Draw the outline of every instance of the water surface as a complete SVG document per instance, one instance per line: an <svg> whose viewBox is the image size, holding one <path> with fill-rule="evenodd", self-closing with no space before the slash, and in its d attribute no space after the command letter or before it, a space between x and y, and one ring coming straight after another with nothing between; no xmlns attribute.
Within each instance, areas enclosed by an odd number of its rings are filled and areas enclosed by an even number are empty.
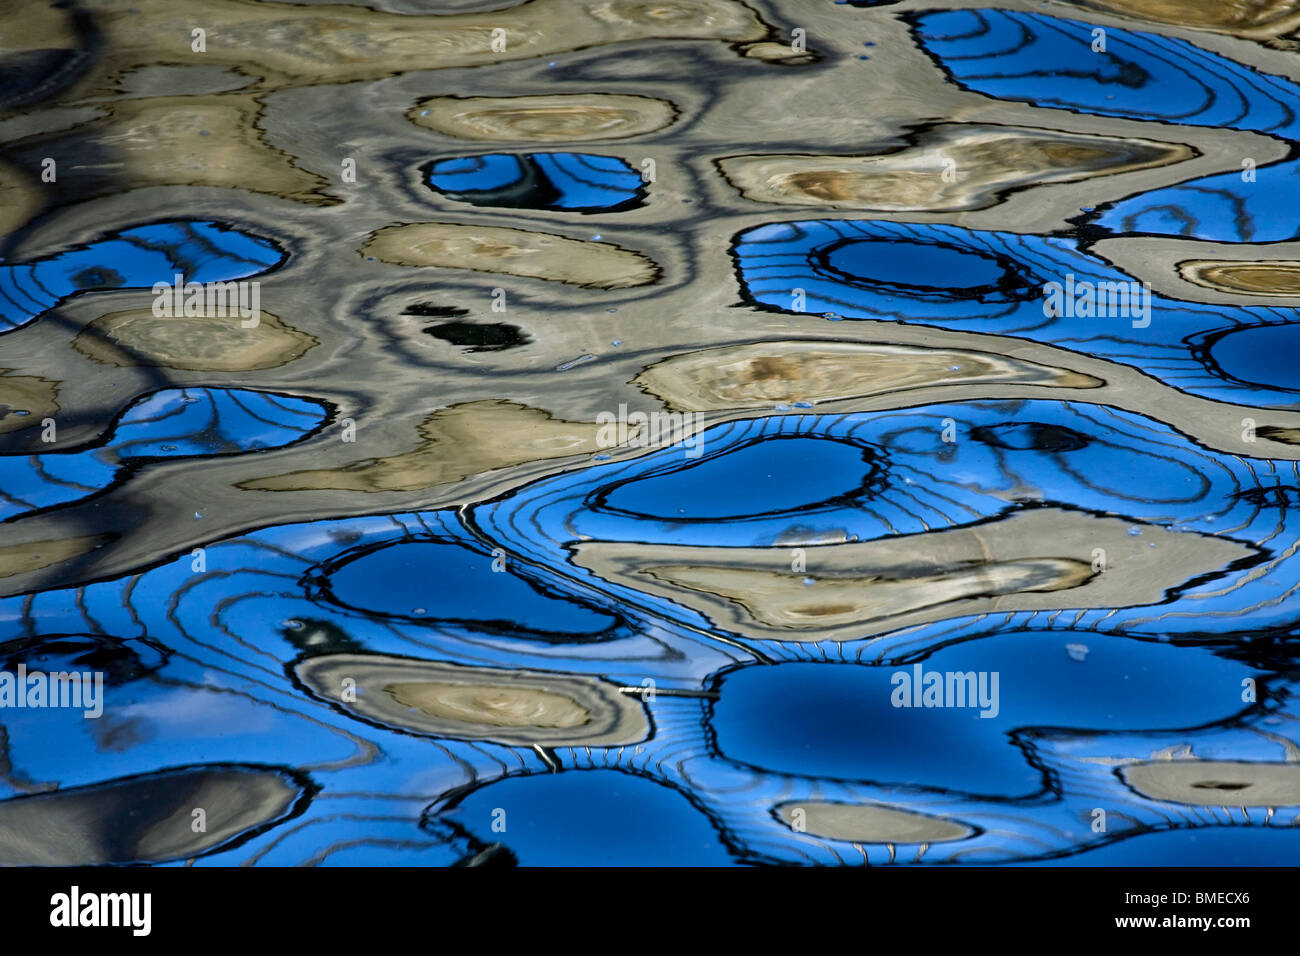
<svg viewBox="0 0 1300 956"><path fill-rule="evenodd" d="M1193 2L1175 19L1155 0L942 5L794 0L250 2L8 3L0 20L0 671L100 674L102 714L67 708L0 706L0 863L214 865L1286 864L1295 861L1299 800L1300 455L1297 17L1277 4ZM260 318L156 310L156 283L258 283ZM1044 308L1052 284L1069 290L1069 308Z"/></svg>

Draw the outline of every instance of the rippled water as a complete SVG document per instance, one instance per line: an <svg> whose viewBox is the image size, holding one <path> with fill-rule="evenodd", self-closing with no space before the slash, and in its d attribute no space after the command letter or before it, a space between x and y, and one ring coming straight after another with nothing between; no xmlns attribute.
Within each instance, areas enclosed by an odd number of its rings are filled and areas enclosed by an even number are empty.
<svg viewBox="0 0 1300 956"><path fill-rule="evenodd" d="M8 0L0 15L0 770L0 863L529 864L940 863L1277 864L1300 853L1300 710L1296 709L1300 494L1300 160L1300 14L1280 0L1085 0L1007 5L738 0L382 0L372 6L131 0L33 6ZM44 706L30 684L59 671L103 682L95 708ZM186 282L229 291L230 309L189 297Z"/></svg>

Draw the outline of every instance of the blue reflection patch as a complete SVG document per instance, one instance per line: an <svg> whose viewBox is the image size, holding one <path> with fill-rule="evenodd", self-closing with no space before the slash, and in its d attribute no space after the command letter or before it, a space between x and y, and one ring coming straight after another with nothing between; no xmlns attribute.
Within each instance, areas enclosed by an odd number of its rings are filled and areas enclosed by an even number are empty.
<svg viewBox="0 0 1300 956"><path fill-rule="evenodd" d="M646 192L641 175L619 158L594 154L560 152L521 154L488 154L439 160L425 166L426 182L433 189L454 200L479 206L581 212L609 212L633 208L641 204Z"/></svg>

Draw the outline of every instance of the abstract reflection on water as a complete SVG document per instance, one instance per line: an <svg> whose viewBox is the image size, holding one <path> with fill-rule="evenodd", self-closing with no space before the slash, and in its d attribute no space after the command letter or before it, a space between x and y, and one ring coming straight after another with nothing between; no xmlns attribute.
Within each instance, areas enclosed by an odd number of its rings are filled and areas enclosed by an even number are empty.
<svg viewBox="0 0 1300 956"><path fill-rule="evenodd" d="M425 4L379 0L372 6L141 0L132 9L0 6L0 140L0 528L0 864L656 865L932 863L1284 864L1299 851L1300 403L1300 247L1296 243L1298 22L1275 4L1191 3L1176 23L1156 1L943 9L903 2L698 0ZM13 674L96 673L103 714L17 701ZM157 308L194 282L260 288L258 317ZM206 49L178 41L205 27Z"/></svg>

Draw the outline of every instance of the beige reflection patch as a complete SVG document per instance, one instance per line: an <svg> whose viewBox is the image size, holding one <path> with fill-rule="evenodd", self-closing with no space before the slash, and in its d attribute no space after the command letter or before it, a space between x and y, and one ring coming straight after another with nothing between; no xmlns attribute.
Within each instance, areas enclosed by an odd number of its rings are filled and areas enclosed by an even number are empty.
<svg viewBox="0 0 1300 956"><path fill-rule="evenodd" d="M781 804L774 808L786 824L811 836L858 843L939 843L967 838L975 832L973 828L956 822L915 812L871 804L852 804L813 800L795 801Z"/></svg>
<svg viewBox="0 0 1300 956"><path fill-rule="evenodd" d="M963 615L1071 608L1108 608L1146 605L1162 600L1167 590L1250 554L1244 546L1221 538L1147 527L1140 538L1128 535L1129 522L1048 508L1017 512L1006 519L967 527L860 542L804 546L804 571L792 571L792 547L735 548L579 542L572 561L611 582L641 590L699 612L718 627L752 638L801 641L854 640L900 628ZM1105 570L1096 570L1097 549L1101 549Z"/></svg>
<svg viewBox="0 0 1300 956"><path fill-rule="evenodd" d="M1112 13L1125 17L1197 29L1210 30L1248 37L1269 37L1288 32L1300 24L1300 14L1293 0L1070 0L1078 6Z"/></svg>
<svg viewBox="0 0 1300 956"><path fill-rule="evenodd" d="M1257 807L1293 806L1300 803L1300 763L1264 763L1211 760L1173 760L1138 763L1123 767L1121 772L1126 783L1142 795L1150 799L1201 806Z"/></svg>
<svg viewBox="0 0 1300 956"><path fill-rule="evenodd" d="M174 860L190 857L223 843L246 830L282 817L301 793L277 772L202 768L0 801L0 866L77 866ZM205 830L195 833L193 809L203 808Z"/></svg>
<svg viewBox="0 0 1300 956"><path fill-rule="evenodd" d="M34 218L43 209L45 200L41 190L49 188L47 184L42 184L37 175L8 163L0 162L0 235L9 235L16 232Z"/></svg>
<svg viewBox="0 0 1300 956"><path fill-rule="evenodd" d="M117 366L149 366L188 370L243 371L275 368L297 359L319 343L316 339L283 323L274 315L260 311L258 326L245 328L239 315L220 317L157 317L148 308L110 313L90 323L74 340L73 346L92 359Z"/></svg>
<svg viewBox="0 0 1300 956"><path fill-rule="evenodd" d="M1204 287L1235 294L1294 297L1300 296L1300 261L1275 260L1252 262L1225 260L1187 260L1177 264L1179 273L1187 281Z"/></svg>
<svg viewBox="0 0 1300 956"><path fill-rule="evenodd" d="M84 46L84 38L80 37L71 10L51 5L10 4L0 7L0 35L3 39L3 48L8 51L23 51L78 50Z"/></svg>
<svg viewBox="0 0 1300 956"><path fill-rule="evenodd" d="M815 61L815 56L810 52L796 53L790 44L767 41L762 41L742 46L742 52L745 57L764 61L791 65L809 63Z"/></svg>
<svg viewBox="0 0 1300 956"><path fill-rule="evenodd" d="M109 120L88 127L87 140L124 160L121 178L113 182L117 190L157 185L187 184L245 189L318 205L333 205L342 201L325 195L326 180L295 165L290 155L267 144L258 125L263 107L254 94L232 93L206 95L115 100ZM87 147L78 139L79 150Z"/></svg>
<svg viewBox="0 0 1300 956"><path fill-rule="evenodd" d="M42 418L55 415L59 408L56 398L58 382L34 376L18 376L10 374L11 369L0 369L0 434L40 425ZM24 415L14 414L26 411Z"/></svg>
<svg viewBox="0 0 1300 956"><path fill-rule="evenodd" d="M616 685L597 678L568 674L464 666L387 656L339 654L310 658L296 665L296 675L314 694L337 704L355 716L419 734L470 740L485 739L516 746L617 746L642 742L649 733L649 723L638 697L621 693Z"/></svg>
<svg viewBox="0 0 1300 956"><path fill-rule="evenodd" d="M503 97L433 96L421 100L406 114L414 123L447 135L472 140L539 142L592 141L626 138L660 130L673 122L677 111L668 101L637 95L590 93Z"/></svg>
<svg viewBox="0 0 1300 956"><path fill-rule="evenodd" d="M947 211L980 209L996 205L1003 190L1054 182L1067 182L1161 166L1191 158L1195 153L1184 145L1014 127L948 124L926 129L915 146L877 156L814 156L791 154L747 155L717 160L722 173L748 199L760 202L817 207L898 211Z"/></svg>
<svg viewBox="0 0 1300 956"><path fill-rule="evenodd" d="M385 227L372 234L360 252L395 265L453 268L551 280L588 288L616 289L648 285L658 279L659 269L651 259L609 243L570 239L559 235L511 228L434 223L418 223Z"/></svg>
<svg viewBox="0 0 1300 956"><path fill-rule="evenodd" d="M232 67L258 81L257 89L383 79L397 72L486 65L620 42L647 39L709 39L733 42L760 40L768 30L747 5L733 0L627 0L593 4L586 0L532 0L503 11L424 15L377 11L358 4L305 4L208 0L199 8L169 0L134 0L128 5L107 4L96 11L103 52L93 68L88 84L108 93L116 76L145 65L199 56L205 65ZM191 32L196 26L207 31L203 54L191 54Z"/></svg>
<svg viewBox="0 0 1300 956"><path fill-rule="evenodd" d="M424 682L401 682L385 686L382 690L402 706L415 709L428 716L449 721L499 727L533 727L563 729L583 726L592 718L590 712L573 698L544 690L465 685L428 681Z"/></svg>
<svg viewBox="0 0 1300 956"><path fill-rule="evenodd" d="M335 489L367 492L408 491L454 482L473 475L513 465L598 451L599 426L592 422L576 422L553 419L548 412L516 403L488 400L452 406L434 413L418 429L424 441L412 452L380 459L368 459L340 468L305 471L246 481L238 486L245 489L278 491Z"/></svg>
<svg viewBox="0 0 1300 956"><path fill-rule="evenodd" d="M667 358L639 374L633 381L674 408L705 411L770 407L774 403L802 401L830 401L879 395L933 386L985 383L1041 385L1069 388L1098 388L1105 383L1088 375L1000 355L961 349L809 340L789 340L707 349Z"/></svg>
<svg viewBox="0 0 1300 956"><path fill-rule="evenodd" d="M112 540L114 535L92 535L24 543L0 545L0 578L42 569L85 554Z"/></svg>
<svg viewBox="0 0 1300 956"><path fill-rule="evenodd" d="M973 563L965 567L951 565L938 573L918 574L903 568L892 571L872 567L873 572L850 577L818 578L815 590L804 584L801 578L786 572L696 565L665 565L648 568L643 572L659 581L724 597L741 605L758 624L777 629L818 630L852 626L861 621L877 621L905 615L916 610L968 600L1039 591L1053 591L1077 588L1091 578L1093 573L1088 563L1054 558Z"/></svg>

